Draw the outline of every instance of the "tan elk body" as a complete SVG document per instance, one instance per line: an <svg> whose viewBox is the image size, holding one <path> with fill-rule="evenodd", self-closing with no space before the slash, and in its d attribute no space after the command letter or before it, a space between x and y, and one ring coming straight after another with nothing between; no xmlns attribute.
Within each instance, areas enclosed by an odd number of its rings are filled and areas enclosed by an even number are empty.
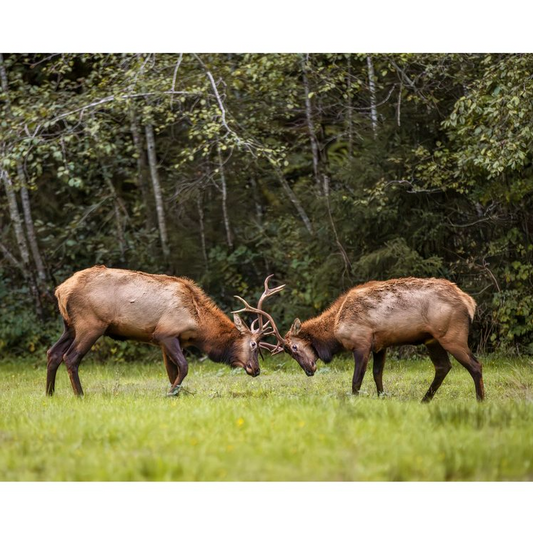
<svg viewBox="0 0 533 534"><path fill-rule="evenodd" d="M251 330L242 322L238 315L234 315L235 325L196 284L189 279L95 266L76 273L58 287L55 292L66 329L59 340L48 352L47 393L51 395L54 391L57 368L64 360L75 394L83 394L78 375L78 367L81 360L98 338L104 335L120 340L132 340L161 345L166 368L172 387L170 394L177 393L188 371L188 365L182 351L183 346L193 345L206 352L213 361L227 363L234 367L244 367L247 373L253 376L259 374L258 354L260 339L269 333L264 329ZM267 289L267 278L263 299L282 288Z"/></svg>
<svg viewBox="0 0 533 534"><path fill-rule="evenodd" d="M309 376L315 373L317 358L329 363L335 353L345 350L354 352L355 368L352 386L353 393L358 394L365 373L368 360L371 352L374 359L374 376L379 395L383 393L382 376L385 359L385 352L388 347L409 344L426 344L436 371L435 378L423 400L427 401L432 398L451 367L448 351L472 374L478 399L482 399L484 395L481 365L468 347L468 335L476 307L475 301L454 284L444 279L403 278L386 281L373 281L353 288L341 296L322 314L301 324L297 318L285 338L284 346L299 363Z"/></svg>

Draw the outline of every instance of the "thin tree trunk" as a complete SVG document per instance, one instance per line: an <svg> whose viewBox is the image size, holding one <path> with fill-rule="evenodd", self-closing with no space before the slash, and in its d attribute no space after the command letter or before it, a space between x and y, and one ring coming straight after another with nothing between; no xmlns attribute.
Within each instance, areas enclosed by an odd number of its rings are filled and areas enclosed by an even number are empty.
<svg viewBox="0 0 533 534"><path fill-rule="evenodd" d="M6 170L0 168L0 173L1 179L4 183L8 200L10 214L14 227L17 244L21 254L23 271L23 275L33 297L36 311L39 318L43 321L43 311L38 287L34 271L30 262L30 256L26 239L24 232L15 194L12 182ZM41 278L41 273L37 258L40 260L43 276L43 286L46 279L46 275L35 237L28 194L27 194L25 178L22 171L21 193L23 206L24 216L28 213L30 220L31 226L28 226L28 234L33 233L35 248L37 253L34 257L39 273L39 278ZM0 84L4 95L6 111L9 115L11 113L10 102L8 91L9 90L7 74L4 63L3 54L0 53ZM26 193L25 199L22 190ZM19 178L21 177L21 173L19 169Z"/></svg>
<svg viewBox="0 0 533 534"><path fill-rule="evenodd" d="M2 92L4 93L5 105L7 113L10 113L10 101L8 95L8 80L2 53L0 53L0 85L2 88Z"/></svg>
<svg viewBox="0 0 533 534"><path fill-rule="evenodd" d="M150 196L148 183L148 166L141 133L137 119L133 111L131 112L130 129L135 149L138 156L137 159L137 185L142 197L145 216L145 225L147 230L151 229L155 222L148 203L149 196Z"/></svg>
<svg viewBox="0 0 533 534"><path fill-rule="evenodd" d="M309 83L306 73L305 61L302 58L302 75L305 97L306 122L312 153L313 169L315 181L318 191L320 191L325 186L321 182L319 166L319 150L312 115L312 104L309 96L310 92Z"/></svg>
<svg viewBox="0 0 533 534"><path fill-rule="evenodd" d="M348 59L347 87L348 91L348 106L347 110L348 118L347 117L348 125L348 147L349 159L351 160L353 156L353 110L352 105L351 86L352 88L351 79L351 56L349 56Z"/></svg>
<svg viewBox="0 0 533 534"><path fill-rule="evenodd" d="M263 213L259 195L258 186L257 181L253 173L251 173L250 178L253 200L254 200L255 210L259 225L262 226L263 224Z"/></svg>
<svg viewBox="0 0 533 534"><path fill-rule="evenodd" d="M157 161L153 128L152 124L147 124L145 127L149 164L157 215L159 230L163 253L165 260L168 260L170 253L167 234L166 224L162 193L157 168Z"/></svg>
<svg viewBox="0 0 533 534"><path fill-rule="evenodd" d="M105 171L103 173L104 179L110 191L113 198L113 204L114 214L120 253L120 259L122 263L125 263L125 258L126 242L124 234L124 228L123 223L120 212L120 204L116 190L112 181L109 177Z"/></svg>
<svg viewBox="0 0 533 534"><path fill-rule="evenodd" d="M294 206L303 222L306 228L311 235L314 235L314 231L311 222L299 200L295 193L292 190L284 176L278 171L276 174L283 188L289 199Z"/></svg>
<svg viewBox="0 0 533 534"><path fill-rule="evenodd" d="M8 174L4 169L1 173L5 188L8 201L8 205L11 219L13 223L18 247L21 255L23 265L27 266L30 262L30 256L28 247L24 233L23 226L18 207L15 193L12 182Z"/></svg>
<svg viewBox="0 0 533 534"><path fill-rule="evenodd" d="M227 188L223 162L220 147L217 141L217 152L219 168L219 172L221 177L222 205L224 225L225 226L226 238L228 246L231 250L233 247L233 243L231 230L227 206Z"/></svg>
<svg viewBox="0 0 533 534"><path fill-rule="evenodd" d="M34 227L30 201L24 169L21 162L17 162L17 168L18 176L20 183L20 194L22 201L22 205L28 240L32 254L37 270L38 277L40 282L44 287L47 281L47 276L44 264L39 248Z"/></svg>
<svg viewBox="0 0 533 534"><path fill-rule="evenodd" d="M201 193L200 191L196 199L197 203L197 207L199 220L200 232L202 251L203 256L205 264L206 270L207 272L209 269L209 265L207 253L205 231L204 218L203 205Z"/></svg>
<svg viewBox="0 0 533 534"><path fill-rule="evenodd" d="M375 77L374 68L372 59L370 55L368 55L367 58L368 73L370 93L371 109L371 118L373 131L375 138L377 135L377 130L378 122L376 102L376 98Z"/></svg>
<svg viewBox="0 0 533 534"><path fill-rule="evenodd" d="M0 169L0 175L5 187L10 215L14 227L16 239L22 260L23 274L29 287L33 297L37 314L42 321L43 316L41 301L35 278L30 262L30 256L16 199L15 191L13 190L13 186L8 174L5 170Z"/></svg>
<svg viewBox="0 0 533 534"><path fill-rule="evenodd" d="M399 128L401 125L401 103L402 99L403 81L400 81L400 86L398 94L397 113L397 124Z"/></svg>

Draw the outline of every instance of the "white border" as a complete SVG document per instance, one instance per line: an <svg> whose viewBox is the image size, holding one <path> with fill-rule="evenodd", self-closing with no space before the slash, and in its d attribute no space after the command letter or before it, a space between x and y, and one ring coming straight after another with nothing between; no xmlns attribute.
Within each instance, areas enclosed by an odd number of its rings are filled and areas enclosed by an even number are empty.
<svg viewBox="0 0 533 534"><path fill-rule="evenodd" d="M0 47L4 52L299 52L533 52L531 33L533 3L516 0L496 1L450 0L443 2L431 2L427 0L368 0L362 1L270 0L266 2L248 0L144 1L92 0L88 2L73 2L69 0L20 0L9 0L1 8Z"/></svg>
<svg viewBox="0 0 533 534"><path fill-rule="evenodd" d="M524 532L530 529L533 485L528 483L313 483L19 483L0 484L0 524L3 532L66 532L78 534L100 532L188 533L214 532L249 533L274 532L331 534L338 532L398 532L442 534L453 532Z"/></svg>

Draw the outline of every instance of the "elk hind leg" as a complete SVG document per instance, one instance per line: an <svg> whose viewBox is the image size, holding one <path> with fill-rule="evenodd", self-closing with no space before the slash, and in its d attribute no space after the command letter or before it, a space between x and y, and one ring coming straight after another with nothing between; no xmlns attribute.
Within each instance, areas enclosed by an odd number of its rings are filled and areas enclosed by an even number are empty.
<svg viewBox="0 0 533 534"><path fill-rule="evenodd" d="M377 389L378 396L382 395L384 392L382 379L385 362L386 353L386 349L373 353L373 375L374 379Z"/></svg>
<svg viewBox="0 0 533 534"><path fill-rule="evenodd" d="M467 343L453 342L448 342L443 340L439 340L444 349L451 353L458 362L466 368L472 377L475 387L477 400L480 401L484 399L484 388L482 372L482 365L477 358L474 357Z"/></svg>
<svg viewBox="0 0 533 534"><path fill-rule="evenodd" d="M64 321L64 331L59 339L47 352L47 369L46 392L47 395L52 396L55 390L55 381L58 368L63 361L63 357L74 340L75 336L74 330Z"/></svg>
<svg viewBox="0 0 533 534"><path fill-rule="evenodd" d="M451 369L451 364L447 351L434 339L426 343L429 353L430 358L435 368L435 376L433 381L421 402L427 402L431 401L437 391L445 378Z"/></svg>
<svg viewBox="0 0 533 534"><path fill-rule="evenodd" d="M83 396L83 391L79 377L78 371L79 365L85 355L99 338L105 333L105 327L99 327L90 330L86 330L82 332L77 332L76 337L66 353L63 357L69 376L74 393L78 396Z"/></svg>

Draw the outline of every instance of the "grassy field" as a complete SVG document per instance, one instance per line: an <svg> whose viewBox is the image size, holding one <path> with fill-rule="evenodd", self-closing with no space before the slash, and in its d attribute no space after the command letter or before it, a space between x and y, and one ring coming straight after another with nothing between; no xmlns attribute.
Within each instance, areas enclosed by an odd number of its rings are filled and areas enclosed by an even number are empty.
<svg viewBox="0 0 533 534"><path fill-rule="evenodd" d="M377 399L371 371L366 375L360 398L349 395L353 362L340 359L327 366L322 365L316 375L309 379L289 357L278 356L263 363L261 376L253 379L241 371L208 362L192 363L185 385L187 390L178 398L165 398L167 383L162 362L141 364L123 363L94 364L87 358L79 372L87 395L81 400L73 396L64 366L59 369L55 398L44 396L45 364L0 362L0 480L143 480L166 481L189 480L219 481L246 480L533 480L533 360L483 358L487 401L479 405L475 400L473 383L467 372L454 361L454 366L432 403L424 406L419 402L434 376L430 360L389 360L384 371L386 397Z"/></svg>

